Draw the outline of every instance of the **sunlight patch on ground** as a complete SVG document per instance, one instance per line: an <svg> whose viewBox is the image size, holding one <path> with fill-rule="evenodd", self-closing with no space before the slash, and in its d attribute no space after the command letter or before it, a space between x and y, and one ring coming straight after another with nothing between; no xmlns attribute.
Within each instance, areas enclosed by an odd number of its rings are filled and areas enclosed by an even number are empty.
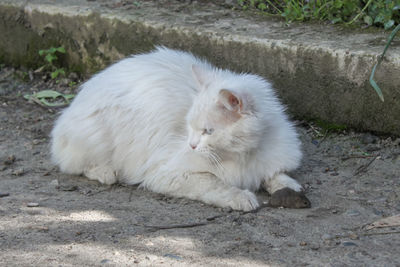
<svg viewBox="0 0 400 267"><path fill-rule="evenodd" d="M102 211L98 211L94 210L90 211L73 212L68 216L66 216L62 219L74 221L91 222L107 222L116 221L116 219L108 214Z"/></svg>

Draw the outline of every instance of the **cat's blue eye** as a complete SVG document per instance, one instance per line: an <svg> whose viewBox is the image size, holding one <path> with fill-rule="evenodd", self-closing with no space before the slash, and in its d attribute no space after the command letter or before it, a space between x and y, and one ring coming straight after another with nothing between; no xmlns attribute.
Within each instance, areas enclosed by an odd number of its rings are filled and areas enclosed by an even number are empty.
<svg viewBox="0 0 400 267"><path fill-rule="evenodd" d="M214 131L214 129L212 128L206 128L204 129L202 134L205 135L203 134L211 135Z"/></svg>

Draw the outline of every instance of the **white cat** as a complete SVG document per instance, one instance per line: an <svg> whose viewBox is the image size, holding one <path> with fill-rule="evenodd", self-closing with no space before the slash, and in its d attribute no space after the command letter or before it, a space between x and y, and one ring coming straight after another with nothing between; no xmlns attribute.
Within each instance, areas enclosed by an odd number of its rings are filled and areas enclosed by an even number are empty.
<svg viewBox="0 0 400 267"><path fill-rule="evenodd" d="M218 69L188 53L159 47L155 51L125 59L104 70L85 83L71 105L65 110L57 121L52 132L52 158L62 171L71 174L83 174L89 178L107 184L112 184L118 181L129 184L139 184L151 191L198 200L213 205L247 211L257 208L259 204L253 192L263 185L271 193L286 187L298 192L302 190L301 185L283 172L297 168L301 158L300 143L293 126L288 119L270 84L259 76L248 74L236 74L230 71Z"/></svg>

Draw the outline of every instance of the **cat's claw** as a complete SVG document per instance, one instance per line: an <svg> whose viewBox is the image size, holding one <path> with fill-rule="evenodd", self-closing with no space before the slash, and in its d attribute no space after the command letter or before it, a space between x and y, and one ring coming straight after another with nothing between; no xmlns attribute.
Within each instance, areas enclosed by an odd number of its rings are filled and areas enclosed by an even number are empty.
<svg viewBox="0 0 400 267"><path fill-rule="evenodd" d="M257 198L255 194L247 190L238 190L229 202L228 206L235 210L250 211L258 208L259 204Z"/></svg>

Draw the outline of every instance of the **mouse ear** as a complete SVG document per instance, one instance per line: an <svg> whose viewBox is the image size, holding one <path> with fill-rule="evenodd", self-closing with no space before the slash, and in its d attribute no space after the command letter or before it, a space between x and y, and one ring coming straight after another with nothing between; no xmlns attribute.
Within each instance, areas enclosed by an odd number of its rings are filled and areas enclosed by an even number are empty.
<svg viewBox="0 0 400 267"><path fill-rule="evenodd" d="M231 111L236 112L243 111L243 103L242 98L235 93L229 90L225 89L221 89L219 93L219 102L225 106L225 108Z"/></svg>
<svg viewBox="0 0 400 267"><path fill-rule="evenodd" d="M198 65L192 65L192 72L194 77L200 86L200 87L204 87L205 84L208 79L208 74L206 70L200 66Z"/></svg>

